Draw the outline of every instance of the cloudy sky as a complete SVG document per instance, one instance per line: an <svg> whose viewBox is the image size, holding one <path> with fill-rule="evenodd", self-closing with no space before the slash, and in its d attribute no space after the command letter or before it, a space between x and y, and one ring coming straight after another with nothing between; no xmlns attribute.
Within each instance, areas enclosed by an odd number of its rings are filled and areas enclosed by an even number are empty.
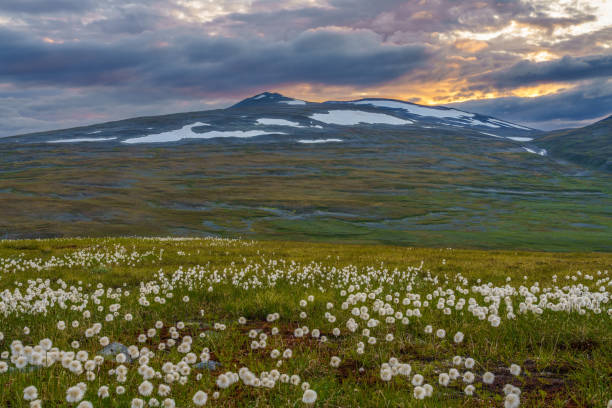
<svg viewBox="0 0 612 408"><path fill-rule="evenodd" d="M225 107L244 97L268 90L311 101L388 97L420 103L451 105L544 129L585 125L612 113L612 0L185 0L1 0L0 5L0 136L80 125L136 116Z"/></svg>

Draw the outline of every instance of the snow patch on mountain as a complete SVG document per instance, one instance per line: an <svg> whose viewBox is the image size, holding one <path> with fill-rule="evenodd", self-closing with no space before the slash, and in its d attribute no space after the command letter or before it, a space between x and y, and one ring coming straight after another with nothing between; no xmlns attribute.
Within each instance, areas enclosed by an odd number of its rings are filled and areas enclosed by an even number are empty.
<svg viewBox="0 0 612 408"><path fill-rule="evenodd" d="M525 137L507 137L508 139L519 142L528 142L533 140L533 138Z"/></svg>
<svg viewBox="0 0 612 408"><path fill-rule="evenodd" d="M197 123L186 125L179 129L157 134L153 134L135 138L127 139L121 142L126 144L149 143L159 143L174 142L186 139L201 139L224 138L247 138L270 134L285 134L278 132L269 132L256 130L240 131L213 131L202 133L197 133L192 130L194 127L203 126L207 126L208 124L197 122Z"/></svg>
<svg viewBox="0 0 612 408"><path fill-rule="evenodd" d="M490 133L484 132L480 132L480 133L485 135L490 136L497 138L504 139L504 137L500 136Z"/></svg>
<svg viewBox="0 0 612 408"><path fill-rule="evenodd" d="M91 142L95 142L108 141L118 139L115 137L110 137L106 138L80 138L64 139L60 139L47 141L47 143L70 143Z"/></svg>
<svg viewBox="0 0 612 408"><path fill-rule="evenodd" d="M331 138L327 139L302 139L298 140L298 143L309 144L329 143L337 142L341 142L344 140L334 138Z"/></svg>
<svg viewBox="0 0 612 408"><path fill-rule="evenodd" d="M262 118L255 121L259 125L269 125L282 126L299 127L303 127L305 126L301 126L298 122L294 122L287 120L283 119L271 118Z"/></svg>
<svg viewBox="0 0 612 408"><path fill-rule="evenodd" d="M290 105L305 105L306 103L306 102L302 100L292 99L293 100L289 100L279 101L282 103Z"/></svg>
<svg viewBox="0 0 612 408"><path fill-rule="evenodd" d="M331 110L326 113L314 113L310 118L327 124L346 125L371 124L405 125L414 123L413 121L399 118L385 114L368 112L355 110Z"/></svg>
<svg viewBox="0 0 612 408"><path fill-rule="evenodd" d="M432 108L398 101L384 100L362 100L360 101L351 102L354 104L363 105L369 105L386 108L401 109L409 113L421 116L426 116L440 118L447 118L458 119L473 118L475 115L471 113L461 111L449 108Z"/></svg>
<svg viewBox="0 0 612 408"><path fill-rule="evenodd" d="M523 149L529 153L536 154L542 156L546 156L547 154L547 150L545 149L538 149L537 151L530 148L524 147L522 147Z"/></svg>

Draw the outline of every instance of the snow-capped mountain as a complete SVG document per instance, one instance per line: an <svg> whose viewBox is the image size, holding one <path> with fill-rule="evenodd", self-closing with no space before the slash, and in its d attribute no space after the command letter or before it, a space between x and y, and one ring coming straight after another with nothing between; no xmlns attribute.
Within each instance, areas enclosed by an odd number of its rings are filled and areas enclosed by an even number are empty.
<svg viewBox="0 0 612 408"><path fill-rule="evenodd" d="M293 140L297 143L355 141L355 138L346 136L358 134L357 129L384 129L398 131L448 132L471 135L472 137L505 140L513 144L525 144L532 141L539 131L495 118L450 108L426 106L390 99L364 99L352 101L332 101L317 103L290 98L277 93L264 92L244 100L226 109L194 112L152 117L136 118L69 129L25 135L1 139L5 142L61 144L66 143L99 143L127 145L187 142L197 139L213 143L224 139L261 142L267 137L277 137L284 141ZM537 150L532 146L521 146L525 152L544 154L544 150Z"/></svg>

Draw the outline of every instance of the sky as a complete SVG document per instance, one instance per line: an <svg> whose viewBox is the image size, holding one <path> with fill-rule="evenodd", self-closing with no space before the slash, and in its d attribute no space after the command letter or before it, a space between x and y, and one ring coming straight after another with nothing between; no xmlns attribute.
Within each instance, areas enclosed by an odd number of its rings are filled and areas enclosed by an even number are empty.
<svg viewBox="0 0 612 408"><path fill-rule="evenodd" d="M138 116L211 109L229 106L239 100L267 90L310 101L350 100L368 97L393 98L429 105L445 105L494 116L544 130L586 125L612 114L612 0L149 0L1 0L0 5L0 136L70 127Z"/></svg>

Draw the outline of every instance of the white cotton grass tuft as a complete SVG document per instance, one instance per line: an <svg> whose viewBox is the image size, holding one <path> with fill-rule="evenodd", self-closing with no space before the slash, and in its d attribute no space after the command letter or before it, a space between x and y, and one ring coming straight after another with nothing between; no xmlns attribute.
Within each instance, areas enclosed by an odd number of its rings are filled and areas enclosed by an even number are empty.
<svg viewBox="0 0 612 408"><path fill-rule="evenodd" d="M28 401L32 401L37 399L38 397L38 391L36 387L32 385L27 387L23 390L23 396L24 400Z"/></svg>
<svg viewBox="0 0 612 408"><path fill-rule="evenodd" d="M317 392L311 389L308 389L304 391L302 398L302 402L306 404L314 404L317 398Z"/></svg>
<svg viewBox="0 0 612 408"><path fill-rule="evenodd" d="M521 372L521 368L519 365L515 364L511 364L510 368L509 369L510 373L515 376L519 376Z"/></svg>
<svg viewBox="0 0 612 408"><path fill-rule="evenodd" d="M66 401L70 403L74 403L79 402L81 401L84 395L84 391L81 387L77 385L78 386L73 386L67 389L66 394Z"/></svg>
<svg viewBox="0 0 612 408"><path fill-rule="evenodd" d="M208 399L208 397L207 393L203 392L204 391L198 390L194 395L192 399L193 402L197 407L205 405Z"/></svg>
<svg viewBox="0 0 612 408"><path fill-rule="evenodd" d="M420 386L423 384L424 378L421 374L415 374L412 378L411 382L413 386Z"/></svg>
<svg viewBox="0 0 612 408"><path fill-rule="evenodd" d="M482 379L483 383L488 384L493 384L494 380L495 380L495 376L493 373L489 372L485 372L482 377Z"/></svg>
<svg viewBox="0 0 612 408"><path fill-rule="evenodd" d="M441 373L439 374L439 378L438 380L439 384L445 387L449 385L450 381L450 376L446 373Z"/></svg>
<svg viewBox="0 0 612 408"><path fill-rule="evenodd" d="M510 393L505 396L504 403L504 408L517 408L520 404L520 398L517 394L511 393Z"/></svg>

